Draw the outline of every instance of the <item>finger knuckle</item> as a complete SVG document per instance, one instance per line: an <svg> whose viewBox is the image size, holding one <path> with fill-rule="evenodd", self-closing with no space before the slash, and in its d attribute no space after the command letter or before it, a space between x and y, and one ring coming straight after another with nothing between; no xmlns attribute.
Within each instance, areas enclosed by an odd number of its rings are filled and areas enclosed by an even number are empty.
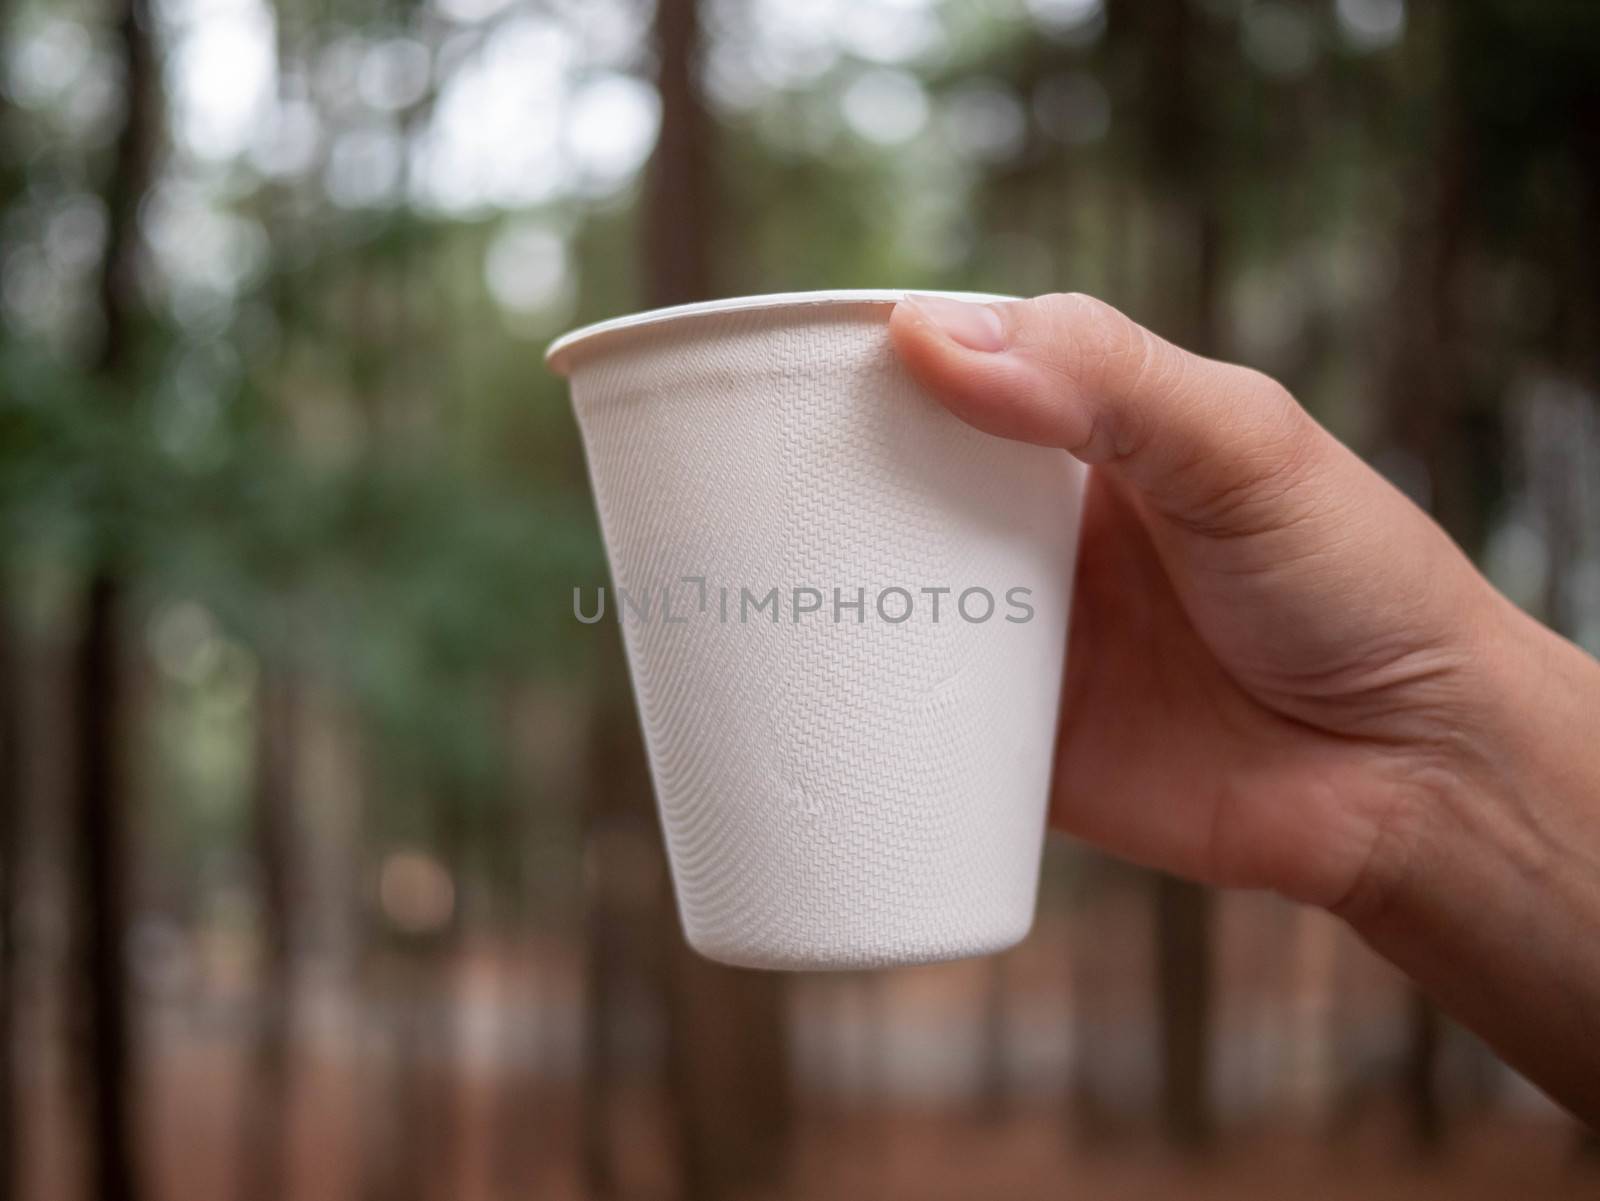
<svg viewBox="0 0 1600 1201"><path fill-rule="evenodd" d="M1285 429L1297 426L1300 418L1304 416L1304 411L1289 390L1275 378L1255 369L1240 367L1241 389L1263 415L1283 423Z"/></svg>
<svg viewBox="0 0 1600 1201"><path fill-rule="evenodd" d="M1052 327L1082 347L1094 347L1110 352L1122 350L1129 342L1132 323L1111 305L1092 296L1081 293L1057 293L1040 298L1039 303Z"/></svg>
<svg viewBox="0 0 1600 1201"><path fill-rule="evenodd" d="M1149 340L1142 329L1112 306L1094 297L1080 293L1061 293L1042 297L1037 301L1045 318L1044 327L1061 368L1070 373L1083 387L1100 388L1114 373L1142 372L1150 352Z"/></svg>
<svg viewBox="0 0 1600 1201"><path fill-rule="evenodd" d="M1216 539L1245 539L1276 529L1297 525L1313 518L1327 503L1326 489L1318 481L1325 463L1321 431L1282 385L1257 371L1230 368L1224 398L1229 415L1231 450L1224 469L1218 465L1212 445L1204 444L1170 465L1172 477L1184 482L1185 504L1173 516L1192 532Z"/></svg>

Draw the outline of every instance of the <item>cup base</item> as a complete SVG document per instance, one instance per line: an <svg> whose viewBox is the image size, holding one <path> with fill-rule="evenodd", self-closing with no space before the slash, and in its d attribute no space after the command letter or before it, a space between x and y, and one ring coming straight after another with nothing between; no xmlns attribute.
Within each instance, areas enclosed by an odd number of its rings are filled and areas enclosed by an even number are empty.
<svg viewBox="0 0 1600 1201"><path fill-rule="evenodd" d="M1032 930L1032 916L1027 922L983 935L966 935L958 939L911 939L860 945L844 943L824 946L779 948L731 944L704 936L687 936L690 947L704 958L730 967L774 971L846 971L919 966L987 956L1008 950L1022 942Z"/></svg>

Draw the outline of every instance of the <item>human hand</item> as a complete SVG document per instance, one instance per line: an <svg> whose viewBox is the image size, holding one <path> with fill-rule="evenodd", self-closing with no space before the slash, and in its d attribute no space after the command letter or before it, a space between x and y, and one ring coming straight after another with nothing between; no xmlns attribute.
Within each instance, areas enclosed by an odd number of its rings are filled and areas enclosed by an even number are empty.
<svg viewBox="0 0 1600 1201"><path fill-rule="evenodd" d="M1297 899L1333 906L1351 897L1406 852L1420 798L1437 787L1485 685L1477 672L1499 608L1496 597L1452 543L1425 515L1315 423L1281 386L1257 372L1187 354L1090 297L1070 295L987 307L922 297L897 307L891 327L909 371L965 421L994 434L1065 448L1095 466L1084 520L1053 807L1058 826L1130 859L1208 883L1271 887Z"/></svg>
<svg viewBox="0 0 1600 1201"><path fill-rule="evenodd" d="M1053 824L1117 855L1210 884L1269 888L1335 910L1575 1109L1600 1116L1600 762L1594 714L1600 713L1600 666L1505 602L1423 512L1320 427L1279 385L1257 372L1184 353L1093 298L1071 295L983 306L918 296L896 306L890 330L907 369L960 418L992 434L1063 448L1095 466L1084 520L1052 804Z"/></svg>

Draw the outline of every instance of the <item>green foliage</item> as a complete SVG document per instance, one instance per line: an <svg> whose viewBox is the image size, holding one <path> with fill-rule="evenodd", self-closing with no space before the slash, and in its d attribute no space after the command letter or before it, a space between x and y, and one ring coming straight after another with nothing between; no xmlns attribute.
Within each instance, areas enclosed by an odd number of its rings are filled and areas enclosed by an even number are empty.
<svg viewBox="0 0 1600 1201"><path fill-rule="evenodd" d="M97 240L61 235L94 224L113 128L60 85L12 86L3 124L4 335L0 335L0 538L10 585L36 629L68 622L85 566L109 555L131 587L127 628L144 636L178 605L207 613L238 672L167 680L158 691L156 758L175 764L176 858L237 833L247 804L252 673L272 664L327 687L356 713L370 748L387 833L423 838L443 803L482 816L507 803L504 689L533 682L583 701L587 668L610 632L574 623L570 590L602 582L605 566L564 385L541 366L540 344L564 326L638 306L637 175L600 186L563 179L529 200L446 209L404 201L405 159L392 195L341 200L329 182L335 146L352 131L415 137L500 31L525 19L570 49L569 94L605 72L640 77L651 67L645 44L588 61L607 25L585 5L521 6L458 22L422 5L274 6L285 95L302 98L320 125L311 166L273 173L242 152L219 163L185 146L175 94L145 223L148 315L134 333L137 368L114 389L91 371ZM1591 241L1600 188L1600 29L1593 4L1407 4L1403 37L1364 47L1340 31L1332 3L1190 4L1188 144L1174 140L1158 101L1167 82L1147 5L933 4L937 39L866 45L852 26L799 48L782 43L768 6L707 5L716 96L717 289L725 294L818 287L979 287L1003 292L1092 289L1153 320L1177 274L1155 232L1176 205L1215 205L1223 348L1283 377L1335 428L1370 453L1393 448L1383 376L1408 313L1396 277L1434 213L1431 183L1447 165L1441 147L1463 130L1462 275L1428 301L1461 332L1469 402L1442 420L1471 425L1469 443L1498 445L1508 383L1527 360L1554 361L1593 379L1594 263L1573 248ZM82 51L82 78L116 75L96 7L24 4L6 18L14 85L43 29L47 66ZM554 238L563 257L549 299L520 310L494 294L487 266L518 228ZM391 109L363 98L359 58L398 38L426 48L435 71L426 88ZM570 94L528 116L528 138L570 115ZM1475 463L1484 508L1501 506L1509 480ZM194 14L164 16L159 39L180 39ZM878 95L899 96L904 120L884 125ZM175 194L186 219L161 232ZM722 79L732 62L748 75L737 89Z"/></svg>

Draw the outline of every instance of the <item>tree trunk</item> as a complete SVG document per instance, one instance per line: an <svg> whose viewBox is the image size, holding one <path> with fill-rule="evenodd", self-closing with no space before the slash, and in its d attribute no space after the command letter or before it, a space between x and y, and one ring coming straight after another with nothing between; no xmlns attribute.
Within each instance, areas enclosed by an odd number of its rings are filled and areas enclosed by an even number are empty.
<svg viewBox="0 0 1600 1201"><path fill-rule="evenodd" d="M81 923L80 949L85 1025L81 1047L82 1085L88 1105L91 1193L103 1201L133 1201L137 1196L137 1133L133 1124L134 1074L131 1001L124 961L128 909L125 774L120 763L119 703L124 685L116 625L120 589L112 574L101 568L91 579L83 632L75 663L78 782L74 816Z"/></svg>
<svg viewBox="0 0 1600 1201"><path fill-rule="evenodd" d="M686 303L711 297L715 255L712 232L716 227L717 190L713 172L711 121L696 78L700 40L698 0L658 0L655 31L658 66L657 84L662 106L660 133L649 168L643 208L644 299L652 307Z"/></svg>
<svg viewBox="0 0 1600 1201"><path fill-rule="evenodd" d="M20 707L18 703L22 667L16 631L9 614L9 598L0 594L0 1201L16 1201L20 1196L21 1173L17 1158L22 1141L17 1136L17 1078L15 1068L16 1031L20 996L17 975L20 957L18 947L23 799L19 736Z"/></svg>
<svg viewBox="0 0 1600 1201"><path fill-rule="evenodd" d="M74 665L77 774L73 810L80 931L78 941L85 1017L80 1062L90 1137L89 1175L91 1194L101 1201L135 1201L139 1194L134 1098L136 1087L132 1005L124 956L130 904L127 826L128 780L120 760L122 748L123 657L118 626L121 596L119 551L102 535L90 576ZM151 37L152 21L145 0L116 0L115 34L122 58L122 126L117 135L111 173L104 191L109 228L98 283L103 340L93 369L107 391L125 404L136 383L132 349L137 311L138 209L151 181L158 121L159 79Z"/></svg>
<svg viewBox="0 0 1600 1201"><path fill-rule="evenodd" d="M433 1069L422 1073L426 1094L421 1107L428 1123L414 1134L428 1142L429 1194L453 1201L459 1191L464 1146L462 1134L469 1089L463 1077L465 1061L463 1042L469 973L468 944L464 935L473 898L467 882L474 877L475 806L442 782L429 796L434 847L456 890L448 922L434 937L421 961L426 980L420 1017L422 1053Z"/></svg>
<svg viewBox="0 0 1600 1201"><path fill-rule="evenodd" d="M1444 1118L1439 1087L1438 1066L1442 1027L1441 1014L1418 989L1409 988L1407 1020L1408 1040L1403 1066L1403 1082L1407 1122L1412 1137L1420 1148L1435 1149L1443 1142Z"/></svg>
<svg viewBox="0 0 1600 1201"><path fill-rule="evenodd" d="M666 1019L666 1077L685 1196L707 1201L775 1181L781 1169L788 1127L788 1059L780 977L733 970L702 960L688 949L671 904L641 738L628 696L619 646L606 648L585 827L598 879L591 882L587 935L588 1030L583 1140L585 1175L598 1196L616 1191L607 1115L617 1067L610 1028L627 959L654 979ZM653 307L703 299L712 293L716 190L712 173L711 121L697 83L700 27L697 0L660 0L655 27L662 112L660 136L649 170L642 214L645 301ZM638 891L638 883L605 878L628 846L647 848L657 892L633 917L647 953L639 957L618 900Z"/></svg>
<svg viewBox="0 0 1600 1201"><path fill-rule="evenodd" d="M1408 43L1414 80L1430 81L1432 144L1419 158L1418 172L1407 194L1413 198L1398 241L1407 250L1401 259L1392 300L1394 306L1384 392L1389 437L1410 468L1412 492L1469 555L1477 556L1485 538L1489 508L1481 489L1482 480L1494 478L1485 458L1498 457L1498 447L1487 446L1471 420L1454 304L1465 236L1467 131L1462 128L1449 46L1449 9L1443 5L1420 6ZM1408 1037L1401 1068L1402 1097L1412 1137L1420 1149L1433 1150L1442 1142L1446 1126L1437 1076L1444 1029L1442 1015L1418 990L1408 992Z"/></svg>
<svg viewBox="0 0 1600 1201"><path fill-rule="evenodd" d="M256 712L251 835L260 918L260 954L257 970L257 1019L246 1093L240 1112L237 1194L241 1201L273 1201L287 1192L295 978L295 906L300 887L297 807L300 746L297 734L300 704L291 664L282 657L292 619L285 612L263 640ZM280 103L293 56L295 23L281 4L273 3ZM287 339L292 331L295 296L282 268L272 274L269 294L277 325Z"/></svg>
<svg viewBox="0 0 1600 1201"><path fill-rule="evenodd" d="M540 978L545 959L536 949L532 885L536 872L530 850L549 839L544 830L546 799L571 793L539 762L532 777L525 776L519 755L507 790L500 794L487 854L502 890L494 936L502 959L496 1039L504 1069L485 1124L491 1141L488 1156L489 1192L499 1197L540 1193L540 1167L550 1158L549 1115L539 1092L544 1066L542 1020L545 994ZM510 679L503 684L504 746L513 747L518 739L524 688ZM605 1194L589 1191L592 1201L603 1201ZM579 1117L580 1138L589 1125ZM548 746L540 746L540 757L548 753Z"/></svg>
<svg viewBox="0 0 1600 1201"><path fill-rule="evenodd" d="M244 1201L274 1201L287 1195L287 1144L293 1016L293 916L295 844L296 701L287 667L272 660L270 647L261 672L257 712L253 814L253 843L261 918L261 952L257 988L258 1015L250 1083L242 1116L238 1196Z"/></svg>
<svg viewBox="0 0 1600 1201"><path fill-rule="evenodd" d="M789 1115L788 1055L780 975L736 970L712 963L692 953L674 921L669 932L668 1073L676 1105L687 1196L714 1199L747 1187L774 1183L782 1169ZM697 80L700 29L698 0L659 0L656 23L662 122L646 195L646 295L651 306L691 302L713 295L717 201L710 119Z"/></svg>
<svg viewBox="0 0 1600 1201"><path fill-rule="evenodd" d="M1157 876L1157 976L1160 1005L1162 1080L1161 1116L1164 1132L1173 1145L1192 1150L1205 1146L1215 1134L1209 1084L1209 1049L1212 987L1211 952L1212 894L1205 888L1165 875Z"/></svg>
<svg viewBox="0 0 1600 1201"><path fill-rule="evenodd" d="M669 1070L682 1158L684 1195L694 1201L769 1192L780 1179L785 1157L789 1119L789 1095L782 997L773 974L727 968L700 957L688 949L679 936L670 963Z"/></svg>
<svg viewBox="0 0 1600 1201"><path fill-rule="evenodd" d="M655 835L648 768L628 693L620 645L608 647L590 741L582 836L588 868L585 882L584 977L586 1006L583 1049L584 1074L580 1116L580 1166L588 1196L603 1201L620 1193L612 1110L622 1067L616 1037L620 1005L632 982L654 975L660 992L660 972L641 962L660 946L658 938L672 938L670 899L661 897L663 867ZM663 916L662 900L670 903Z"/></svg>
<svg viewBox="0 0 1600 1201"><path fill-rule="evenodd" d="M1072 1059L1068 1089L1069 1136L1081 1147L1103 1147L1120 1132L1105 1083L1116 1069L1111 1061L1112 1041L1107 1035L1119 1006L1109 987L1113 975L1102 930L1105 920L1117 920L1114 880L1122 865L1082 850L1075 855L1072 922L1069 937L1069 965L1072 1042Z"/></svg>
<svg viewBox="0 0 1600 1201"><path fill-rule="evenodd" d="M1187 0L1153 0L1126 10L1140 33L1139 60L1144 85L1143 176L1155 201L1152 262L1157 273L1150 279L1147 306L1158 331L1198 354L1222 353L1218 297L1221 274L1221 227L1213 153L1215 141L1207 89L1198 81L1210 43L1210 22ZM1162 1074L1161 1116L1165 1134L1174 1145L1195 1150L1210 1141L1215 1125L1210 1088L1211 936L1213 897L1208 889L1160 874L1154 878L1156 959Z"/></svg>
<svg viewBox="0 0 1600 1201"><path fill-rule="evenodd" d="M1009 1030L1010 964L1008 956L1002 954L990 957L984 987L981 1027L981 1048L978 1076L979 1115L985 1121L998 1124L1010 1116L1012 1103L1008 1040Z"/></svg>
<svg viewBox="0 0 1600 1201"><path fill-rule="evenodd" d="M18 1201L23 1176L19 1156L22 1141L18 1132L16 1053L20 992L17 975L20 962L18 911L21 900L25 798L20 739L22 658L19 632L12 619L10 588L14 581L10 563L0 558L0 1201ZM7 210L24 177L16 165L20 157L13 145L0 146L0 210ZM0 96L0 130L7 129L12 115L10 101ZM0 38L0 54L11 48Z"/></svg>

